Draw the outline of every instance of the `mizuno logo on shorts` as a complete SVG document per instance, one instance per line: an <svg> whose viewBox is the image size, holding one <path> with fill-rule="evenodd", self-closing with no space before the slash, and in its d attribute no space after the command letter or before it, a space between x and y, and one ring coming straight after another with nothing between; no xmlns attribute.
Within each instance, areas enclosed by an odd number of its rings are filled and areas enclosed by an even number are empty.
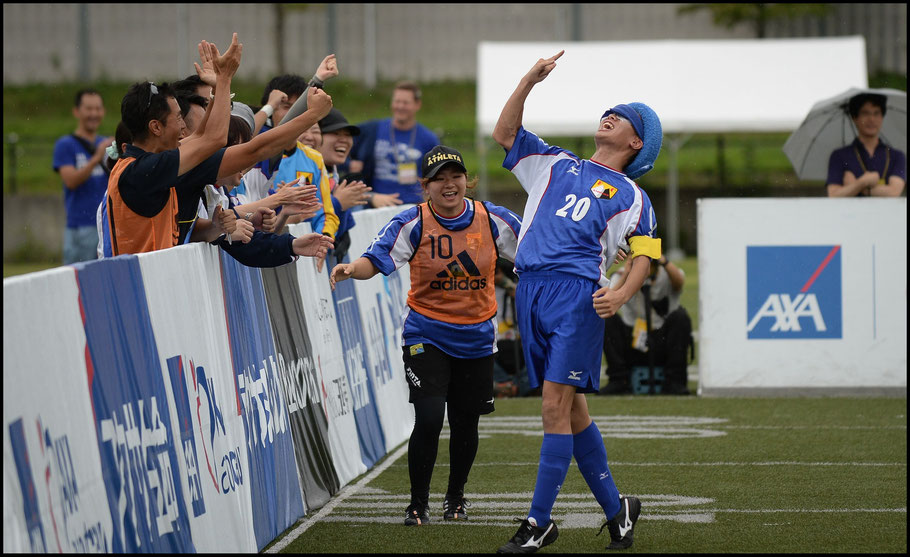
<svg viewBox="0 0 910 557"><path fill-rule="evenodd" d="M571 380L580 380L582 371L569 371L569 374L568 379Z"/></svg>

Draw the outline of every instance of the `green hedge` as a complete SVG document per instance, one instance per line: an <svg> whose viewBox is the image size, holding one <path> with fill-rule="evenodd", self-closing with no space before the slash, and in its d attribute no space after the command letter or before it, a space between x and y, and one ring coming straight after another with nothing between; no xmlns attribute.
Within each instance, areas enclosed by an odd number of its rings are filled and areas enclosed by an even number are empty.
<svg viewBox="0 0 910 557"><path fill-rule="evenodd" d="M72 132L76 124L71 113L74 94L82 85L72 84L15 86L4 87L3 99L4 173L4 193L10 192L14 186L18 192L39 192L56 191L62 186L51 167L53 144L58 137ZM789 133L766 133L762 134L697 134L690 137L679 151L680 186L756 187L795 184L798 180L781 148ZM462 150L469 170L477 169L479 162L475 142L476 87L474 82L461 81L423 84L423 105L419 120L440 135L442 142ZM329 83L328 89L336 106L353 122L388 116L392 83L381 83L373 90L351 81L337 80ZM105 99L107 114L100 130L103 135L112 135L119 120L119 102L129 83L100 82L91 84ZM491 191L516 190L519 185L508 172L501 168L501 149L489 140L487 167ZM234 84L235 99L258 106L264 84L240 81ZM578 138L551 138L552 142L588 158L593 152L593 140L591 136ZM648 188L664 188L668 178L668 158L664 152L644 182ZM906 89L906 75L881 74L870 78L870 86ZM15 175L12 166L11 133L19 137L15 147Z"/></svg>

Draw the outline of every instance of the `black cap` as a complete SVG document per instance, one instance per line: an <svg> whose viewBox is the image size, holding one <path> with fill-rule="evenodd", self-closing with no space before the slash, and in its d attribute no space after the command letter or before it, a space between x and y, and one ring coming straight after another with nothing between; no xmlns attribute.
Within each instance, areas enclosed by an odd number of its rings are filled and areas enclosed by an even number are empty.
<svg viewBox="0 0 910 557"><path fill-rule="evenodd" d="M334 132L343 129L348 129L352 135L360 135L360 130L357 126L350 124L341 112L335 108L332 108L329 114L318 122L321 133Z"/></svg>
<svg viewBox="0 0 910 557"><path fill-rule="evenodd" d="M453 164L459 167L463 172L468 172L464 165L463 158L459 151L449 147L438 145L424 155L422 163L422 176L425 178L433 178L446 164Z"/></svg>

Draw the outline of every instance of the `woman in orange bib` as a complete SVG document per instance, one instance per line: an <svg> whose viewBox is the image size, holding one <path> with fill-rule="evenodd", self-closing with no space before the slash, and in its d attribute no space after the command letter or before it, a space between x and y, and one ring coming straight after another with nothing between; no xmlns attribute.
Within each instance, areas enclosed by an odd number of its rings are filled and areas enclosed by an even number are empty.
<svg viewBox="0 0 910 557"><path fill-rule="evenodd" d="M464 197L476 184L476 178L469 183L462 156L456 149L438 145L423 157L420 181L427 201L403 210L384 226L366 252L352 263L338 264L329 277L333 288L337 282L350 278L366 280L380 273L388 275L409 263L411 282L402 334L403 355L411 402L415 409L415 424L409 442L408 460L412 499L405 512L405 525L423 525L429 522L429 487L445 413L450 426L450 474L442 511L444 520L466 520L464 489L477 450L479 416L494 411L493 369L497 307L494 280L497 257L514 260L521 224L519 216L506 208Z"/></svg>

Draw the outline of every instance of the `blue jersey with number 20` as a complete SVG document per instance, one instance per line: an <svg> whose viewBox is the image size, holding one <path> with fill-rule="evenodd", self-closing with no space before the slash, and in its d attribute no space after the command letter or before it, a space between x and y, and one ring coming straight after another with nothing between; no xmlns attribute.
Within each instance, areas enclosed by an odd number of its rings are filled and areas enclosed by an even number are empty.
<svg viewBox="0 0 910 557"><path fill-rule="evenodd" d="M608 285L607 271L612 264L621 245L628 252L628 240L635 236L654 237L657 223L651 203L646 193L622 172L590 160L581 159L567 150L550 146L533 133L521 128L504 160L503 167L513 172L529 195L522 220L515 265L518 274L528 271L553 271L575 275L593 280L601 286Z"/></svg>

